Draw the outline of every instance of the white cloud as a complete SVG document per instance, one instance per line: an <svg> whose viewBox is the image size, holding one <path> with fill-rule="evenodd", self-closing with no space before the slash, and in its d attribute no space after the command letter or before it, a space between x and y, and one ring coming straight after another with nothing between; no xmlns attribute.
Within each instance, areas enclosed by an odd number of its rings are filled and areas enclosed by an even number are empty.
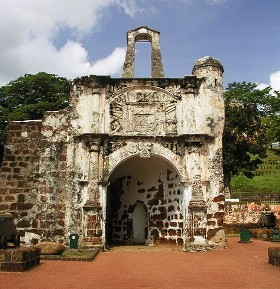
<svg viewBox="0 0 280 289"><path fill-rule="evenodd" d="M272 73L271 72L270 79L270 83L268 84L262 83L258 85L259 90L260 89L263 89L269 86L271 86L273 90L275 90L280 91L280 70Z"/></svg>
<svg viewBox="0 0 280 289"><path fill-rule="evenodd" d="M270 84L274 90L280 90L280 71L278 71L273 73L272 73L270 77Z"/></svg>
<svg viewBox="0 0 280 289"><path fill-rule="evenodd" d="M95 63L93 65L91 68L91 73L96 74L102 74L109 75L113 72L112 71L116 72L120 72L122 68L124 62L126 50L125 48L115 48L111 55L103 59L99 60Z"/></svg>
<svg viewBox="0 0 280 289"><path fill-rule="evenodd" d="M261 90L266 88L270 85L263 83L261 83L257 85L257 89Z"/></svg>
<svg viewBox="0 0 280 289"><path fill-rule="evenodd" d="M121 8L129 17L134 16L139 10L136 4L136 0L63 0L3 0L1 4L0 17L0 85L5 84L14 79L26 73L36 73L40 71L45 71L72 78L77 76L96 73L101 74L109 74L113 75L119 72L122 67L124 59L124 48L117 48L108 56L94 64L89 60L87 51L77 39L81 39L86 35L90 34L95 29L97 29L101 19L106 11L113 6ZM76 36L76 42L72 39L68 39L60 49L55 46L55 41L62 29L66 29Z"/></svg>
<svg viewBox="0 0 280 289"><path fill-rule="evenodd" d="M205 2L211 5L220 4L225 2L228 0L202 0ZM193 2L198 1L200 0L177 0L180 2L187 3L191 4ZM171 0L166 0L166 1L170 1ZM175 0L172 0L173 1Z"/></svg>
<svg viewBox="0 0 280 289"><path fill-rule="evenodd" d="M137 6L136 1L117 0L116 2L124 9L125 13L132 17L137 13L139 12L143 12L143 9L141 9Z"/></svg>
<svg viewBox="0 0 280 289"><path fill-rule="evenodd" d="M212 5L216 4L220 4L225 2L228 0L206 0L207 2L208 3Z"/></svg>

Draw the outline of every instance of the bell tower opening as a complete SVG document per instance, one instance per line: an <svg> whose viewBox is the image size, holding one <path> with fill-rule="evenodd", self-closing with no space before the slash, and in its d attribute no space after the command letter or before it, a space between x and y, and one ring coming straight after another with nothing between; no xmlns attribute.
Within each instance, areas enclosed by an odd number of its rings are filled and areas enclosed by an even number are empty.
<svg viewBox="0 0 280 289"><path fill-rule="evenodd" d="M151 76L151 44L150 42L146 40L147 41L140 41L136 42L135 51L135 78L150 78Z"/></svg>
<svg viewBox="0 0 280 289"><path fill-rule="evenodd" d="M151 42L151 53L149 59L151 59L151 78L164 78L164 74L162 61L159 42L159 32L151 29L145 26L143 26L127 32L127 48L125 60L123 68L123 78L135 78L135 44L140 41Z"/></svg>

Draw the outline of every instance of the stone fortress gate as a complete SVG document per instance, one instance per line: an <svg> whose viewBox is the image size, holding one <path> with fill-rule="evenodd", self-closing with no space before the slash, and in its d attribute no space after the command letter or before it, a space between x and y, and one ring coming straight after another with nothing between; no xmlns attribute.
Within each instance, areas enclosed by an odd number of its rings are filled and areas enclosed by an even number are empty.
<svg viewBox="0 0 280 289"><path fill-rule="evenodd" d="M140 27L127 33L127 49L122 78L114 78L94 75L78 78L72 82L70 104L66 109L45 113L43 120L13 122L10 126L9 133L0 175L0 210L10 212L15 216L18 228L26 243L33 243L39 240L53 240L67 244L71 233L79 233L79 241L87 245L95 244L106 245L111 243L132 244L158 244L175 243L187 251L203 250L226 246L223 227L224 203L222 160L222 135L224 123L224 109L222 76L223 68L219 61L211 57L205 57L197 60L193 68L192 75L181 78L166 78L164 74L159 43L159 32L146 27ZM136 41L149 41L151 45L151 78L134 78L135 45Z"/></svg>

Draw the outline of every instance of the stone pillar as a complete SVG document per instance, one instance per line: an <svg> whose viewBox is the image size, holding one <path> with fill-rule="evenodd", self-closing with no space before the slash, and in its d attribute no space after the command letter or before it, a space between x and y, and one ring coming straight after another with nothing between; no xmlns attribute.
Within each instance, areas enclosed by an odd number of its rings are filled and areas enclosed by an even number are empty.
<svg viewBox="0 0 280 289"><path fill-rule="evenodd" d="M89 167L88 180L89 182L87 196L87 200L83 207L84 236L84 246L90 246L93 244L102 244L102 208L100 204L100 193L99 188L100 172L100 142L98 139L94 139L90 144L89 151Z"/></svg>
<svg viewBox="0 0 280 289"><path fill-rule="evenodd" d="M164 76L163 66L162 61L159 43L159 32L153 31L152 36L151 47L152 45L151 66L151 78L163 78Z"/></svg>
<svg viewBox="0 0 280 289"><path fill-rule="evenodd" d="M100 144L97 140L96 142L91 144L89 152L90 152L90 158L89 167L90 165L89 172L89 200L99 202L99 192L98 183L100 179L100 173L99 175L100 167L100 161L99 157L100 153Z"/></svg>
<svg viewBox="0 0 280 289"><path fill-rule="evenodd" d="M125 60L123 68L123 78L133 78L134 76L134 70L135 52L135 42L134 35L129 31L127 34L127 47Z"/></svg>
<svg viewBox="0 0 280 289"><path fill-rule="evenodd" d="M102 243L104 250L106 247L106 223L107 205L107 187L108 187L110 183L107 181L102 181L100 182L99 182L100 200L101 205L102 209L102 228L101 226L102 232L102 238L101 236Z"/></svg>
<svg viewBox="0 0 280 289"><path fill-rule="evenodd" d="M187 222L189 213L188 209L188 205L190 201L191 195L191 188L190 183L186 182L181 182L181 184L183 191L182 209L183 221L183 247L184 249L187 241Z"/></svg>
<svg viewBox="0 0 280 289"><path fill-rule="evenodd" d="M188 163L188 167L190 172L191 192L191 199L188 206L188 216L186 226L186 242L184 248L184 250L188 251L205 250L208 244L206 239L207 219L207 207L203 192L201 176L201 163L199 149L193 146L189 150Z"/></svg>

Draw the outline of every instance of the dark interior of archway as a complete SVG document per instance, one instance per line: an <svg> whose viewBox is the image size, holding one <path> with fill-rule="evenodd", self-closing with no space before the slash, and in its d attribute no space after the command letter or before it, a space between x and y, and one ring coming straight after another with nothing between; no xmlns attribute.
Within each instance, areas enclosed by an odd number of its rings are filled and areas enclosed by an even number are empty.
<svg viewBox="0 0 280 289"><path fill-rule="evenodd" d="M155 236L157 242L163 243L168 240L173 240L180 241L182 238L183 221L182 208L182 196L180 184L180 177L176 169L168 162L158 157L152 156L148 158L133 157L125 161L115 168L110 178L110 186L108 187L107 198L106 235L106 242L110 244L134 244L133 219L133 213L136 205L142 203L147 211L147 224L145 230L145 238L149 243L148 237L152 238L151 234Z"/></svg>

